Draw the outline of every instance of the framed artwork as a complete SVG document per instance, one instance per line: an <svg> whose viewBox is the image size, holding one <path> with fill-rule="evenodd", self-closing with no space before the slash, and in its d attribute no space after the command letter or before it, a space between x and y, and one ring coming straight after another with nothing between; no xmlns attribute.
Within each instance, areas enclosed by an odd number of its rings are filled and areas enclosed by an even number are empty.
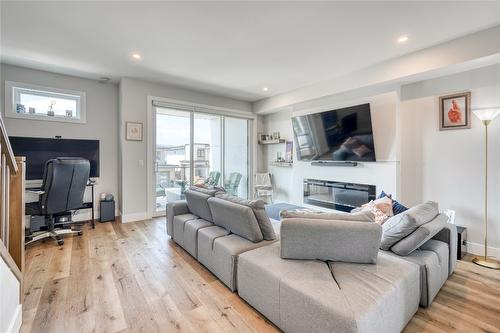
<svg viewBox="0 0 500 333"><path fill-rule="evenodd" d="M133 141L142 141L143 139L143 125L142 123L134 122L126 122L126 140Z"/></svg>
<svg viewBox="0 0 500 333"><path fill-rule="evenodd" d="M287 141L286 144L286 148L285 161L288 162L292 162L293 160L293 141Z"/></svg>
<svg viewBox="0 0 500 333"><path fill-rule="evenodd" d="M448 95L439 97L439 112L440 130L465 129L471 128L471 92L464 92L451 95Z"/></svg>

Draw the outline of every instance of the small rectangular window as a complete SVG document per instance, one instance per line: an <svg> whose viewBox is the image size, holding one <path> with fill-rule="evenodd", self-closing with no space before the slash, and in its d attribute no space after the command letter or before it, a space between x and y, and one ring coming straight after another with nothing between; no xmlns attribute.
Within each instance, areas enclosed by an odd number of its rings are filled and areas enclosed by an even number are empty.
<svg viewBox="0 0 500 333"><path fill-rule="evenodd" d="M54 121L82 123L86 123L85 110L85 92L62 89L45 87L15 82L6 81L5 85L6 93L6 101L5 116L11 118L17 118L37 120Z"/></svg>

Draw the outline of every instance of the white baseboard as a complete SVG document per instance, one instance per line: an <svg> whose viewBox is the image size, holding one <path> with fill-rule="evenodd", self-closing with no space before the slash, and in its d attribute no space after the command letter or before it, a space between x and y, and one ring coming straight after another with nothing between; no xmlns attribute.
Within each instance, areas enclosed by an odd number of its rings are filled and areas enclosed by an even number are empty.
<svg viewBox="0 0 500 333"><path fill-rule="evenodd" d="M73 215L72 220L75 221L86 221L91 219L91 212L90 210L87 210L83 211L79 211L77 214ZM97 210L95 210L94 217L96 220L99 219L100 215L99 211ZM120 216L120 211L117 209L115 209L115 216Z"/></svg>
<svg viewBox="0 0 500 333"><path fill-rule="evenodd" d="M6 333L18 333L20 330L22 322L22 306L20 303L17 307L13 317L7 329Z"/></svg>
<svg viewBox="0 0 500 333"><path fill-rule="evenodd" d="M133 222L137 221L146 220L150 218L148 215L148 212L140 212L136 213L126 214L122 215L122 223Z"/></svg>
<svg viewBox="0 0 500 333"><path fill-rule="evenodd" d="M484 255L484 244L475 243L469 242L467 242L467 253L473 254L476 255ZM500 248L496 248L494 247L488 246L488 256L495 257L500 260Z"/></svg>

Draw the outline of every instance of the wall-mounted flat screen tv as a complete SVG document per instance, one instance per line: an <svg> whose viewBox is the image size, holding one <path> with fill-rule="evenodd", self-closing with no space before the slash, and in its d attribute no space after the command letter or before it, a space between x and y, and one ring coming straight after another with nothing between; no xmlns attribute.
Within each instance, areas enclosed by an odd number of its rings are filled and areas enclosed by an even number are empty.
<svg viewBox="0 0 500 333"><path fill-rule="evenodd" d="M296 142L296 151L298 160L351 161L376 161L373 133L370 108L370 104L363 104L355 106L301 116L293 117L292 122L293 130Z"/></svg>
<svg viewBox="0 0 500 333"><path fill-rule="evenodd" d="M15 156L26 156L26 180L38 180L43 178L43 174L46 161L59 157L78 157L87 159L90 163L90 177L94 178L99 176L99 140L73 139L43 138L23 137L10 136L9 139Z"/></svg>

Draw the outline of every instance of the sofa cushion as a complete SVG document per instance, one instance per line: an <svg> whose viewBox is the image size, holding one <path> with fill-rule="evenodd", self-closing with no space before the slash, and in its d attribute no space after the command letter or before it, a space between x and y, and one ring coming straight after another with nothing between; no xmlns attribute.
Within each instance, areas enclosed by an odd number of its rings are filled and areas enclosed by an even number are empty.
<svg viewBox="0 0 500 333"><path fill-rule="evenodd" d="M254 213L262 233L264 240L275 240L276 236L273 227L265 209L265 205L264 201L260 199L256 200L249 200L241 198L224 193L219 192L215 195L218 198L250 207Z"/></svg>
<svg viewBox="0 0 500 333"><path fill-rule="evenodd" d="M316 212L296 210L284 210L280 211L280 215L281 219L288 218L295 218L318 219L332 220L349 221L370 222L374 222L374 216L371 212L367 211L361 211L353 213L339 212Z"/></svg>
<svg viewBox="0 0 500 333"><path fill-rule="evenodd" d="M207 188L198 186L192 186L188 189L195 191L199 191L197 192L203 193L208 195L213 196L218 192L218 190L214 188L212 189Z"/></svg>
<svg viewBox="0 0 500 333"><path fill-rule="evenodd" d="M198 218L198 216L191 214L180 214L182 215L178 215L173 218L173 233L172 237L176 243L182 246L184 245L184 237L185 223L191 220L199 219Z"/></svg>
<svg viewBox="0 0 500 333"><path fill-rule="evenodd" d="M448 278L449 258L449 251L447 243L431 239L424 244L418 249L407 256L400 256L390 251L384 252L398 258L418 265L420 274L420 305L426 307L430 305L441 288Z"/></svg>
<svg viewBox="0 0 500 333"><path fill-rule="evenodd" d="M391 251L401 256L405 256L411 253L433 237L445 227L448 220L447 216L443 214L439 214L438 216L431 221L420 226L414 231L409 235L399 241L391 247Z"/></svg>
<svg viewBox="0 0 500 333"><path fill-rule="evenodd" d="M228 230L232 233L236 234L253 242L259 242L263 240L263 236L260 228L254 213L250 207L218 198L216 197L212 197L207 200L212 214L214 223Z"/></svg>
<svg viewBox="0 0 500 333"><path fill-rule="evenodd" d="M208 227L200 230L198 239L199 245L199 260L204 265L213 273L229 288L234 292L237 288L237 284L236 277L238 256L247 251L270 244L270 241L263 241L255 243L234 234L224 235L224 229L219 227Z"/></svg>
<svg viewBox="0 0 500 333"><path fill-rule="evenodd" d="M396 243L413 232L420 226L434 219L439 213L437 203L430 201L413 207L404 212L389 218L382 226L383 234L380 248L383 250L388 250Z"/></svg>
<svg viewBox="0 0 500 333"><path fill-rule="evenodd" d="M190 211L194 214L207 221L213 222L212 214L207 201L210 198L214 196L212 195L193 190L187 190L185 193L186 200Z"/></svg>
<svg viewBox="0 0 500 333"><path fill-rule="evenodd" d="M208 227L213 226L213 223L206 221L202 219L197 219L193 220L190 220L185 223L184 228L184 234L183 238L184 238L183 242L182 247L195 258L198 258L198 254L197 241L199 231L204 228Z"/></svg>
<svg viewBox="0 0 500 333"><path fill-rule="evenodd" d="M376 223L363 223L348 221L320 220L321 219L303 219L294 218L282 220L280 235L281 243L281 257L287 259L313 259L339 261L358 263L376 263L381 237L382 228Z"/></svg>

